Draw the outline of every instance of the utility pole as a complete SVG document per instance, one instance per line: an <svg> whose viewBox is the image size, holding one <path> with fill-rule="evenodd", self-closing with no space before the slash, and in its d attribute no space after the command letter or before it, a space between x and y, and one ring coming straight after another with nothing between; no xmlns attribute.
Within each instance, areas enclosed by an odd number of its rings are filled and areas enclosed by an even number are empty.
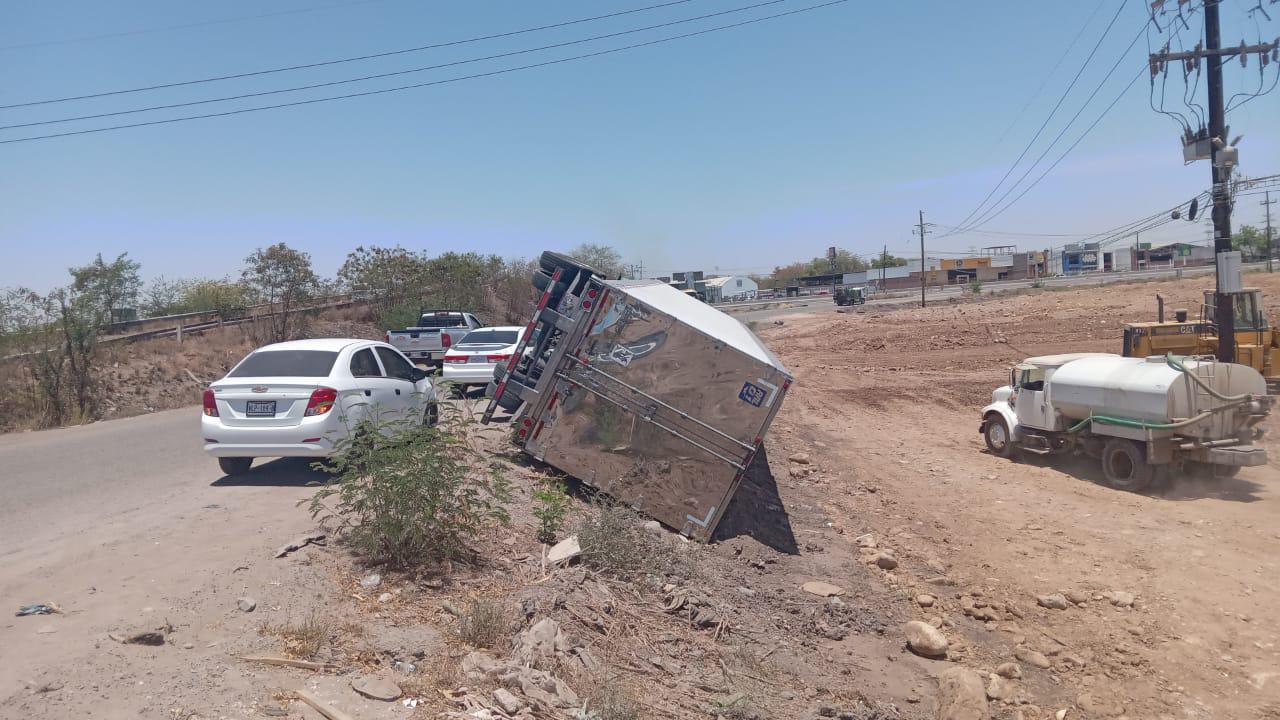
<svg viewBox="0 0 1280 720"><path fill-rule="evenodd" d="M922 308L926 306L926 268L925 245L925 237L931 224L926 224L923 219L923 211L919 210L919 222L917 228L913 231L920 236L921 260L920 274L921 306Z"/></svg>
<svg viewBox="0 0 1280 720"><path fill-rule="evenodd" d="M1207 60L1207 76L1210 152L1212 187L1215 259L1217 263L1216 323L1218 327L1218 359L1223 362L1234 362L1235 355L1234 311L1232 297L1223 293L1223 256L1232 252L1232 245L1230 217L1231 207L1227 184L1230 179L1231 168L1219 162L1219 146L1225 146L1227 133L1223 92L1222 57L1217 53L1221 48L1219 11L1221 0L1206 0L1204 8Z"/></svg>
<svg viewBox="0 0 1280 720"><path fill-rule="evenodd" d="M1161 52L1151 54L1149 60L1152 80L1163 71L1167 73L1170 62L1180 62L1185 73L1199 68L1201 61L1205 61L1208 98L1208 128L1184 128L1183 153L1185 163L1202 159L1210 160L1212 180L1212 215L1217 285L1215 319L1219 339L1217 360L1231 363L1235 357L1235 344L1233 296L1222 291L1240 287L1238 268L1235 277L1227 277L1229 269L1239 267L1239 254L1232 250L1230 181L1232 172L1238 162L1238 151L1229 141L1223 94L1223 58L1238 58L1243 66L1251 54L1257 56L1255 61L1265 65L1264 57L1274 53L1279 43L1242 44L1224 49L1221 42L1220 9L1223 0L1205 0L1203 4L1205 36L1203 48L1198 44L1192 51L1170 52L1167 44ZM1151 6L1153 12L1168 0L1155 0Z"/></svg>
<svg viewBox="0 0 1280 720"><path fill-rule="evenodd" d="M1273 272L1273 264L1272 259L1274 252L1271 219L1271 210L1270 206L1276 202L1271 200L1269 189L1265 193L1265 200L1260 203L1264 206L1266 213L1266 238L1267 260L1267 272Z"/></svg>
<svg viewBox="0 0 1280 720"><path fill-rule="evenodd" d="M884 291L885 287L887 256L887 244L885 244L882 250L881 280L881 291Z"/></svg>

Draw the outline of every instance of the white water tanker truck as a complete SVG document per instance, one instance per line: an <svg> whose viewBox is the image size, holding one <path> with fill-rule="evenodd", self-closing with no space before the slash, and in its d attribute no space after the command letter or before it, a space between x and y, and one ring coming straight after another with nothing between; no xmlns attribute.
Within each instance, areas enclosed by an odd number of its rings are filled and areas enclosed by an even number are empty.
<svg viewBox="0 0 1280 720"><path fill-rule="evenodd" d="M1011 369L1010 384L993 391L992 403L983 409L980 430L991 453L1008 459L1018 452L1048 455L1082 452L1100 460L1106 481L1114 488L1138 492L1178 471L1210 472L1219 478L1234 475L1240 467L1262 465L1267 461L1265 450L1253 443L1263 434L1258 425L1268 415L1271 403L1263 376L1248 366L1202 359L1166 357L1132 358L1100 353L1077 353L1028 358Z"/></svg>

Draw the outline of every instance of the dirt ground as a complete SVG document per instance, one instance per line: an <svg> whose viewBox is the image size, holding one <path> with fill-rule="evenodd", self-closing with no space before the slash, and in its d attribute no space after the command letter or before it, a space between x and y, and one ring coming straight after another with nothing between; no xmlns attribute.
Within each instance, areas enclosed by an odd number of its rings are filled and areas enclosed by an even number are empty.
<svg viewBox="0 0 1280 720"><path fill-rule="evenodd" d="M1090 462L1010 462L987 454L978 433L979 411L1017 359L1055 351L1118 351L1123 321L1154 319L1154 293L1164 294L1169 307L1195 307L1203 280L1002 295L928 307L837 313L833 306L811 306L756 328L798 378L757 460L709 546L693 544L633 517L627 537L657 563L627 580L592 566L547 567L530 512L530 493L548 473L512 451L499 425L473 435L516 486L512 525L485 536L477 563L412 576L358 565L341 544L311 545L274 560L272 550L313 525L297 501L309 495L310 470L278 461L256 469L241 488L218 481L181 501L125 498L148 509L151 525L112 521L102 547L18 557L0 577L13 599L50 597L48 574L70 585L119 551L156 570L130 571L118 590L98 585L64 616L7 619L0 627L11 657L29 656L0 700L0 718L319 718L295 693L307 689L353 717L571 718L572 711L534 704L521 714L497 710L494 678L465 675L479 651L502 663L519 656L519 642L546 620L565 633L543 664L586 701L590 718L852 719L1280 718L1280 650L1277 646L1280 473L1268 465L1224 481L1180 481L1145 495L1106 489ZM938 687L953 668L972 670L991 701L985 715L945 715ZM462 640L459 619L482 601L500 610L497 638L483 647ZM938 627L949 643L943 658L928 659L907 650L903 625L915 619ZM350 684L373 674L394 679L404 697L390 703L362 698ZM332 664L319 672L238 660L245 655L292 656ZM166 627L165 645L120 645L111 634ZM596 516L588 494L578 489L566 532ZM1066 610L1040 608L1036 597L1058 593L1072 598ZM1249 275L1272 298L1280 298L1280 278ZM138 418L55 433L125 430ZM315 652L298 647L299 637L318 620ZM252 614L235 608L241 595L258 600ZM190 505L172 521L162 515L174 503ZM371 571L383 575L375 587L359 582ZM133 576L159 578L161 585L139 585Z"/></svg>
<svg viewBox="0 0 1280 720"><path fill-rule="evenodd" d="M1034 292L984 301L882 312L795 316L760 332L798 377L773 436L790 453L806 451L821 470L804 481L844 538L871 532L895 549L901 563L891 582L911 593L934 592L940 602L917 615L941 614L966 646L962 662L988 670L1013 659L1019 644L1042 651L1053 666L1045 671L1022 666L1031 701L1045 709L1076 707L1087 717L1280 718L1280 650L1277 646L1280 531L1280 475L1273 466L1245 469L1234 479L1198 482L1182 479L1145 496L1118 492L1099 484L1100 471L1087 459L1067 463L1003 460L987 453L978 432L979 412L994 388L1006 382L1008 366L1026 356L1073 351L1119 351L1123 321L1155 319L1155 293L1165 296L1167 308L1197 308L1203 279L1055 292ZM966 596L1009 606L987 623L965 616ZM1077 592L1087 601L1064 611L1039 608L1038 595ZM1280 276L1250 274L1245 281L1263 288L1268 298L1280 297ZM1134 594L1132 609L1116 607L1102 595L1114 591ZM1268 436L1265 445L1276 453L1276 437ZM943 575L948 585L928 584Z"/></svg>

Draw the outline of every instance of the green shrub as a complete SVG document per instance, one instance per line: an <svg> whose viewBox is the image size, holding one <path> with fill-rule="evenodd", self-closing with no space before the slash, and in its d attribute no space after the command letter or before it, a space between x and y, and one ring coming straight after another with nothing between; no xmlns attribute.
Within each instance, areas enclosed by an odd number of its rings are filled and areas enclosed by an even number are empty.
<svg viewBox="0 0 1280 720"><path fill-rule="evenodd" d="M558 479L551 478L544 481L533 492L534 503L533 514L539 522L538 541L550 545L556 542L570 505L570 499L566 493L564 483Z"/></svg>
<svg viewBox="0 0 1280 720"><path fill-rule="evenodd" d="M968 285L969 289L973 294L978 295L982 293L983 283L979 280L974 279L970 281Z"/></svg>
<svg viewBox="0 0 1280 720"><path fill-rule="evenodd" d="M322 467L333 476L309 502L313 516L338 525L356 551L374 560L402 567L469 557L471 543L486 527L510 522L503 504L510 499L509 483L466 443L462 418L445 417L440 424L430 427L416 423L361 422L343 443L338 454Z"/></svg>
<svg viewBox="0 0 1280 720"><path fill-rule="evenodd" d="M378 314L378 323L381 328L388 330L397 330L417 326L421 318L421 308L415 304L400 304L381 310Z"/></svg>
<svg viewBox="0 0 1280 720"><path fill-rule="evenodd" d="M1032 286L1032 287L1036 289L1040 289L1045 287L1044 281L1041 279L1036 279Z"/></svg>

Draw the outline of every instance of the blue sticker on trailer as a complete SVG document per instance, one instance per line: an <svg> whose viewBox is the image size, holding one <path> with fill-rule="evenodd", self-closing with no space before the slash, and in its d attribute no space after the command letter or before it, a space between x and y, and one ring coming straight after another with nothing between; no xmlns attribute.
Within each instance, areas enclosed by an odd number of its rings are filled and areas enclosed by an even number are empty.
<svg viewBox="0 0 1280 720"><path fill-rule="evenodd" d="M745 382L739 394L739 399L755 407L761 407L767 396L766 390L750 382Z"/></svg>

